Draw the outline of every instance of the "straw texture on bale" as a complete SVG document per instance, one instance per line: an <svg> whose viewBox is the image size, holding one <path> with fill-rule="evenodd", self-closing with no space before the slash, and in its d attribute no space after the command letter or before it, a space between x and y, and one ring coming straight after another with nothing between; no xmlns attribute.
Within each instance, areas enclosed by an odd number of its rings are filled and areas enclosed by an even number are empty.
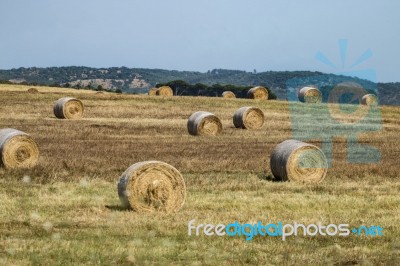
<svg viewBox="0 0 400 266"><path fill-rule="evenodd" d="M39 149L35 141L27 134L21 131L15 129L9 128L0 129L0 154L1 156L0 165L6 168L29 168L34 167L38 163L39 157Z"/></svg>
<svg viewBox="0 0 400 266"><path fill-rule="evenodd" d="M151 96L156 96L157 94L157 90L159 89L155 88L151 88L148 92L148 95Z"/></svg>
<svg viewBox="0 0 400 266"><path fill-rule="evenodd" d="M233 118L233 122L236 128L251 129L258 129L262 127L264 123L264 114L262 110L256 107L241 107L235 111Z"/></svg>
<svg viewBox="0 0 400 266"><path fill-rule="evenodd" d="M253 99L267 100L268 98L268 90L266 88L259 86L258 86L250 89L247 94L248 98Z"/></svg>
<svg viewBox="0 0 400 266"><path fill-rule="evenodd" d="M29 93L35 94L39 92L36 88L30 88L26 91Z"/></svg>
<svg viewBox="0 0 400 266"><path fill-rule="evenodd" d="M362 97L361 102L364 105L376 105L378 104L378 100L376 95L372 94L367 94Z"/></svg>
<svg viewBox="0 0 400 266"><path fill-rule="evenodd" d="M189 134L194 135L216 135L222 132L222 124L219 118L213 114L209 112L201 111L199 111L194 113L189 117L187 124L187 126Z"/></svg>
<svg viewBox="0 0 400 266"><path fill-rule="evenodd" d="M158 88L156 92L156 95L161 96L166 96L168 97L173 96L173 90L168 86L163 86L159 88Z"/></svg>
<svg viewBox="0 0 400 266"><path fill-rule="evenodd" d="M236 98L236 95L231 91L225 91L222 93L222 97L225 98Z"/></svg>
<svg viewBox="0 0 400 266"><path fill-rule="evenodd" d="M298 96L298 97L301 102L308 103L321 103L322 101L322 95L319 89L312 87L304 87L299 91Z"/></svg>
<svg viewBox="0 0 400 266"><path fill-rule="evenodd" d="M275 178L285 181L292 181L308 183L316 183L322 181L326 174L328 165L325 155L319 148L314 145L291 139L282 142L276 146L271 155L270 164L271 170Z"/></svg>
<svg viewBox="0 0 400 266"><path fill-rule="evenodd" d="M84 110L84 106L82 102L79 100L75 98L68 97L64 97L56 101L54 105L54 113L57 118L64 119L78 119L83 117Z"/></svg>
<svg viewBox="0 0 400 266"><path fill-rule="evenodd" d="M158 161L144 161L132 165L121 175L118 185L118 195L124 207L133 209L134 211L141 212L163 212L167 213L176 212L183 206L186 196L186 188L184 180L182 176L178 170L172 166L166 163Z"/></svg>

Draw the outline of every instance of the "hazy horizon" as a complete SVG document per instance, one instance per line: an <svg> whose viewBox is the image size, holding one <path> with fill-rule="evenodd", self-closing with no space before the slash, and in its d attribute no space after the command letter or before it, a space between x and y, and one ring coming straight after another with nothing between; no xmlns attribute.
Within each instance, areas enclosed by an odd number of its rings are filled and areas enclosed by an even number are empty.
<svg viewBox="0 0 400 266"><path fill-rule="evenodd" d="M367 68L375 73L377 82L395 82L400 80L397 76L400 60L396 50L400 43L395 27L400 21L397 11L400 7L400 3L393 0L382 2L357 0L348 2L342 0L330 3L308 0L299 2L287 1L278 2L255 0L250 3L236 0L230 1L225 0L196 2L179 0L163 1L115 1L99 0L77 1L43 0L39 1L15 0L0 1L0 32L4 37L0 44L0 68L82 66L98 68L119 67L206 72L213 69L225 69L251 72L280 71L317 71L326 73L355 75L364 78L360 73Z"/></svg>

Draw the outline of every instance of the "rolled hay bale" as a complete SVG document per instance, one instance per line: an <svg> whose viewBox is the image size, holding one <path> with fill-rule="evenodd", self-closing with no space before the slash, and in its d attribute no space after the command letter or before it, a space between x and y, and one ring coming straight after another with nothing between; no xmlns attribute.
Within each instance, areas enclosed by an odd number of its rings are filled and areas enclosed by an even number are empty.
<svg viewBox="0 0 400 266"><path fill-rule="evenodd" d="M29 88L27 91L28 93L37 94L39 91L35 88Z"/></svg>
<svg viewBox="0 0 400 266"><path fill-rule="evenodd" d="M264 114L262 110L256 107L241 107L234 112L233 118L233 122L236 128L251 129L258 129L262 127L264 123Z"/></svg>
<svg viewBox="0 0 400 266"><path fill-rule="evenodd" d="M212 135L214 136L219 134L222 130L222 124L219 118L213 114L209 112L201 111L200 111L193 113L189 118L187 124L187 126L189 134L194 135Z"/></svg>
<svg viewBox="0 0 400 266"><path fill-rule="evenodd" d="M268 98L268 90L266 88L259 86L258 86L250 89L247 94L248 98L253 99L267 100Z"/></svg>
<svg viewBox="0 0 400 266"><path fill-rule="evenodd" d="M322 101L322 94L319 89L312 87L304 87L299 91L298 96L298 97L301 102L308 103L321 103Z"/></svg>
<svg viewBox="0 0 400 266"><path fill-rule="evenodd" d="M151 88L148 92L148 95L151 96L156 96L157 94L157 90L159 89L155 88Z"/></svg>
<svg viewBox="0 0 400 266"><path fill-rule="evenodd" d="M64 119L79 119L83 117L84 111L84 107L83 103L79 100L75 98L67 97L63 97L65 98L61 98L55 102L54 107L54 113L57 118Z"/></svg>
<svg viewBox="0 0 400 266"><path fill-rule="evenodd" d="M271 170L275 178L285 181L292 181L308 183L317 183L323 180L327 172L328 163L324 153L317 147L311 144L291 139L282 142L276 146L271 155L270 164Z"/></svg>
<svg viewBox="0 0 400 266"><path fill-rule="evenodd" d="M134 211L141 212L167 212L165 213L177 212L184 204L186 196L186 188L184 180L182 176L178 170L172 166L166 163L158 161L145 161L133 164L124 172L120 178L118 185L118 195L124 207L133 209Z"/></svg>
<svg viewBox="0 0 400 266"><path fill-rule="evenodd" d="M378 103L378 99L376 95L372 94L367 94L362 97L361 102L364 105L377 105Z"/></svg>
<svg viewBox="0 0 400 266"><path fill-rule="evenodd" d="M163 86L159 88L158 88L156 92L156 95L160 96L164 96L168 97L173 96L173 90L168 86Z"/></svg>
<svg viewBox="0 0 400 266"><path fill-rule="evenodd" d="M236 95L231 91L225 91L222 93L222 97L225 98L236 98Z"/></svg>
<svg viewBox="0 0 400 266"><path fill-rule="evenodd" d="M31 168L38 164L39 157L39 150L38 146L31 136L21 131L15 129L9 128L0 129L0 154L1 156L0 165L6 168Z"/></svg>

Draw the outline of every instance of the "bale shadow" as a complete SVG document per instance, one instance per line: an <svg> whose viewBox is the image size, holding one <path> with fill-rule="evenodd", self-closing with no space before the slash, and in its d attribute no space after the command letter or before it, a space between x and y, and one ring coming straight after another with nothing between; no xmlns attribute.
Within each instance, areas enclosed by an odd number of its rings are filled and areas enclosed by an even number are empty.
<svg viewBox="0 0 400 266"><path fill-rule="evenodd" d="M270 182L284 182L283 180L276 178L271 174L263 173L262 173L258 175L258 177L261 181L262 180Z"/></svg>
<svg viewBox="0 0 400 266"><path fill-rule="evenodd" d="M123 206L121 205L105 205L106 208L113 211L131 211L131 209Z"/></svg>

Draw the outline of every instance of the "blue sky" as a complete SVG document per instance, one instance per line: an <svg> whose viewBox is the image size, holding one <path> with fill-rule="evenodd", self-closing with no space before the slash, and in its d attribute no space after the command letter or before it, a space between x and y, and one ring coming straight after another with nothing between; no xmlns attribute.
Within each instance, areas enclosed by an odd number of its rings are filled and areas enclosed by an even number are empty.
<svg viewBox="0 0 400 266"><path fill-rule="evenodd" d="M258 71L310 70L332 73L372 69L376 72L378 81L399 81L400 57L399 49L400 1L391 0L381 1L360 0L344 1L314 1L224 0L204 0L200 1L184 0L67 0L0 0L0 69L8 69L21 67L79 66L102 67L124 66L131 67L202 71L218 68ZM344 64L342 64L338 43L338 39L345 39L349 42ZM367 50L372 51L372 56L354 68L348 68ZM333 68L316 59L317 52L322 53L339 68Z"/></svg>

